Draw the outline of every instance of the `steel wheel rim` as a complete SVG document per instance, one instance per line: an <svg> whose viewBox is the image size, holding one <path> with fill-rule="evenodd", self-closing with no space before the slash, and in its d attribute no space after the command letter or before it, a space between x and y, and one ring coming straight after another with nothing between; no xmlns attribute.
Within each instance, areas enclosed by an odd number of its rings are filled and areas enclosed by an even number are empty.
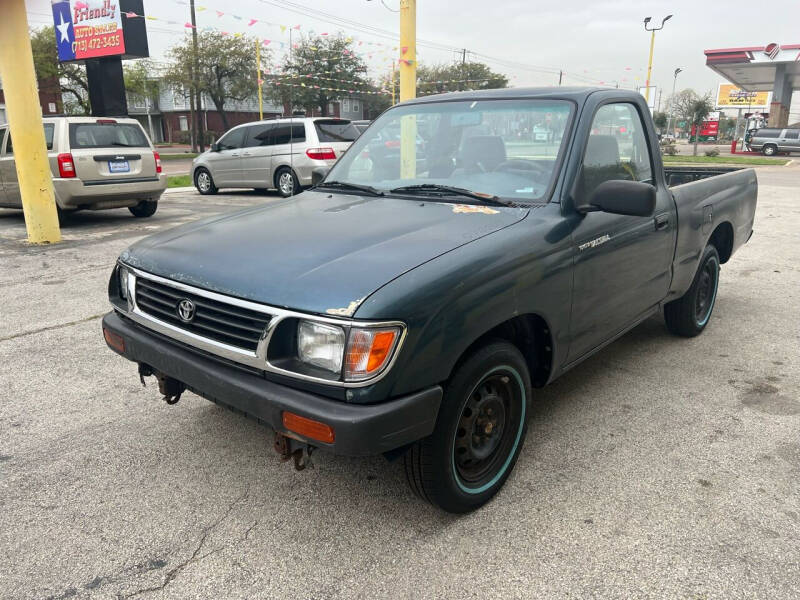
<svg viewBox="0 0 800 600"><path fill-rule="evenodd" d="M716 289L716 280L717 276L716 265L714 261L708 259L699 275L697 291L695 298L695 317L698 323L702 324L706 322L713 307Z"/></svg>
<svg viewBox="0 0 800 600"><path fill-rule="evenodd" d="M462 408L456 430L453 449L453 461L456 475L467 488L480 488L503 472L508 455L516 448L517 431L514 425L519 416L522 400L520 391L513 377L508 373L500 371L484 377L479 384L475 387Z"/></svg>
<svg viewBox="0 0 800 600"><path fill-rule="evenodd" d="M280 175L279 180L279 187L281 192L287 195L291 195L293 191L293 178L291 174L287 172L285 172Z"/></svg>
<svg viewBox="0 0 800 600"><path fill-rule="evenodd" d="M207 172L202 172L198 174L197 179L198 186L201 191L208 191L210 188L210 177Z"/></svg>

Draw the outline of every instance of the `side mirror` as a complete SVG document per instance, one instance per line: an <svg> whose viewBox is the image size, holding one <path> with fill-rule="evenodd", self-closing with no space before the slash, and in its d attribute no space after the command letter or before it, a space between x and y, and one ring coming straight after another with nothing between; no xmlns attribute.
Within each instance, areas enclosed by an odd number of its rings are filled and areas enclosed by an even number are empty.
<svg viewBox="0 0 800 600"><path fill-rule="evenodd" d="M314 169L313 168L311 176L312 182L312 186L316 186L323 181L329 172L329 168L325 167L318 167Z"/></svg>
<svg viewBox="0 0 800 600"><path fill-rule="evenodd" d="M653 215L656 203L656 188L650 184L639 182L623 180L607 180L597 186L587 204L576 205L576 210L582 213L596 211L600 211L615 214L646 217Z"/></svg>
<svg viewBox="0 0 800 600"><path fill-rule="evenodd" d="M218 143L215 142L210 145L210 151L213 152L219 152L219 147Z"/></svg>

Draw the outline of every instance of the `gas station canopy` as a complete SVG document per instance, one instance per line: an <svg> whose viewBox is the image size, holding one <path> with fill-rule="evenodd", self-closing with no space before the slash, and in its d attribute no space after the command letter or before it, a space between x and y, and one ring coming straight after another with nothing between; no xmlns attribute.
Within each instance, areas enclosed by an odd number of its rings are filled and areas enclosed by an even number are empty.
<svg viewBox="0 0 800 600"><path fill-rule="evenodd" d="M776 43L771 43L765 46L743 47L706 50L706 65L733 84L746 91L772 91L773 95L770 107L769 127L785 127L788 123L788 118L793 90L800 90L800 44L780 45Z"/></svg>

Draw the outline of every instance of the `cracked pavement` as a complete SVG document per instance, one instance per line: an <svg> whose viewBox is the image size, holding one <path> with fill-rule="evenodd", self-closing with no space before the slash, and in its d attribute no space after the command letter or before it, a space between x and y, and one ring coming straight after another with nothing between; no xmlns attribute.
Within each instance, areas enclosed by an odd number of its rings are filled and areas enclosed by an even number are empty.
<svg viewBox="0 0 800 600"><path fill-rule="evenodd" d="M116 255L141 236L200 217L272 200L274 196L238 192L205 198L184 190L167 194L153 219L133 219L125 210L75 214L63 230L64 243L50 247L27 247L21 213L0 211L0 599L89 598L485 598L574 597L787 598L800 596L800 331L797 324L800 288L800 206L797 201L800 166L759 169L760 193L755 236L722 270L718 302L709 330L693 341L669 337L660 320L653 318L537 394L528 437L513 476L493 502L473 514L454 518L419 502L407 488L400 465L380 458L350 459L315 453L314 468L298 473L274 454L271 433L259 424L187 393L176 406L166 406L152 384L141 387L134 366L105 348L98 318L108 309L105 286Z"/></svg>

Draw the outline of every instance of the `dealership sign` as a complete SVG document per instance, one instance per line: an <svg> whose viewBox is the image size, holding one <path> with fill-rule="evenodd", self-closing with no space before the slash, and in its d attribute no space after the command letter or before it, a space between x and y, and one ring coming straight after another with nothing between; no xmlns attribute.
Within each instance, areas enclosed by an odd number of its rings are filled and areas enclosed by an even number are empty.
<svg viewBox="0 0 800 600"><path fill-rule="evenodd" d="M119 5L119 0L55 0L52 4L58 57L61 62L125 54L125 42L122 25L122 15Z"/></svg>
<svg viewBox="0 0 800 600"><path fill-rule="evenodd" d="M770 92L766 91L746 91L730 84L719 84L716 106L718 108L748 108L753 110L758 109L769 109Z"/></svg>

